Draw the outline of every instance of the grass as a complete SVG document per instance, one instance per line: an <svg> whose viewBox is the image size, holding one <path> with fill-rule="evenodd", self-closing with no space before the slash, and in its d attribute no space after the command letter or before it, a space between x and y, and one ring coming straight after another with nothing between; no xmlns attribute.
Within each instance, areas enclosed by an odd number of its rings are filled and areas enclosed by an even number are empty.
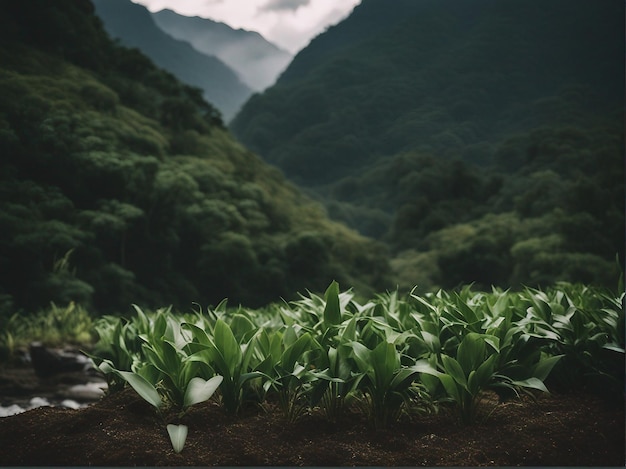
<svg viewBox="0 0 626 469"><path fill-rule="evenodd" d="M40 342L47 347L55 347L67 345L85 346L94 344L97 338L92 315L83 307L72 302L65 306L58 306L52 302L48 308L40 310L33 314L24 314L16 313L3 321L0 320L2 327L0 331L0 361L14 361L17 357L19 350L27 347L32 342Z"/></svg>

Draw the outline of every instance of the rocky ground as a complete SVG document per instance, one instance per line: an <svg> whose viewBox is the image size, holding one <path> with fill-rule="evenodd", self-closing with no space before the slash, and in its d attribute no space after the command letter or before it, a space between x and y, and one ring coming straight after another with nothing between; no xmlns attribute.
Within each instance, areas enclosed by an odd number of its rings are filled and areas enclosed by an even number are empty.
<svg viewBox="0 0 626 469"><path fill-rule="evenodd" d="M6 364L0 365L0 417L4 417L42 406L49 405L77 409L88 405L100 399L104 394L106 383L100 374L96 373L85 356L79 350L69 349L45 350L54 360L46 360L35 367L29 351L23 351L21 359L10 365Z"/></svg>
<svg viewBox="0 0 626 469"><path fill-rule="evenodd" d="M337 423L330 423L319 413L315 412L292 424L288 424L273 404L248 409L238 417L227 416L215 401L193 407L180 421L190 427L187 442L181 454L173 451L166 430L167 419L160 415L130 389L117 394L106 396L94 404L80 409L42 407L0 419L0 466L98 465L103 466L159 466L164 465L187 466L506 466L625 466L624 402L608 403L596 396L581 391L571 394L544 395L535 401L528 399L499 403L494 396L487 396L480 422L470 427L461 426L452 412L444 410L438 414L407 417L388 429L375 431L361 414L351 410Z"/></svg>

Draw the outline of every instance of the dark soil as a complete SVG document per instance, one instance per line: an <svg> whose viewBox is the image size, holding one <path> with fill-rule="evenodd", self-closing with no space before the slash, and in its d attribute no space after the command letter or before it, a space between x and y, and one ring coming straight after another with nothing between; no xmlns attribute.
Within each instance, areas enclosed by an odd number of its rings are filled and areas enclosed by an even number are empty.
<svg viewBox="0 0 626 469"><path fill-rule="evenodd" d="M74 410L47 407L0 419L0 465L49 466L53 465L148 466L174 465L179 466L450 466L625 466L624 402L608 404L597 396L584 393L542 395L535 401L529 398L501 403L488 395L480 422L470 427L460 425L452 412L445 410L435 415L408 416L385 430L373 430L361 413L351 411L336 423L329 423L320 412L305 415L297 423L289 424L271 403L262 408L249 408L238 417L227 416L217 402L208 402L192 408L180 421L189 426L189 435L183 451L178 454L173 451L166 430L167 421L130 389L117 394L106 396L90 407Z"/></svg>

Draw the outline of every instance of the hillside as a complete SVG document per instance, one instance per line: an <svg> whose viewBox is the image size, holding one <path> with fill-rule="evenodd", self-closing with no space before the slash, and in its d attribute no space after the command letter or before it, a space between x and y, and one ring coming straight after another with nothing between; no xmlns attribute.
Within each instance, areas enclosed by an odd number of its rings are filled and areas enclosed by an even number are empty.
<svg viewBox="0 0 626 469"><path fill-rule="evenodd" d="M202 98L201 90L187 86L159 68L141 53L110 41L89 0L30 1L2 3L0 11L0 204L0 317L16 311L33 311L53 301L63 305L72 300L98 312L126 312L132 303L154 308L170 304L187 311L195 303L207 306L228 297L231 304L262 305L307 289L321 291L334 279L364 292L385 287L388 264L381 247L327 218L321 207L288 183L280 173L236 142L225 128L216 109Z"/></svg>
<svg viewBox="0 0 626 469"><path fill-rule="evenodd" d="M188 42L196 49L205 54L217 57L238 73L239 77L247 86L256 91L262 90L273 84L278 76L287 66L292 59L292 55L286 51L269 42L258 33L241 29L235 30L226 24L199 17L188 17L180 15L170 10L165 9L152 14L157 25L164 31L174 38Z"/></svg>
<svg viewBox="0 0 626 469"><path fill-rule="evenodd" d="M176 39L163 31L157 26L151 13L143 6L127 0L93 0L98 15L102 18L105 28L111 37L120 39L121 43L128 47L139 49L157 65L169 71L185 83L203 89L204 97L221 111L225 120L230 120L253 91L241 81L237 73L216 56L203 53L193 47L187 42Z"/></svg>
<svg viewBox="0 0 626 469"><path fill-rule="evenodd" d="M250 99L229 126L235 135L249 148L283 170L289 178L324 202L331 216L344 221L361 232L387 242L395 256L393 264L398 282L407 288L416 283L425 289L476 281L480 286L552 283L556 281L582 281L613 285L618 276L615 255L624 260L623 113L624 4L618 1L554 0L542 2L481 0L397 1L392 9L383 0L364 0L348 18L316 38L296 57L274 86Z"/></svg>

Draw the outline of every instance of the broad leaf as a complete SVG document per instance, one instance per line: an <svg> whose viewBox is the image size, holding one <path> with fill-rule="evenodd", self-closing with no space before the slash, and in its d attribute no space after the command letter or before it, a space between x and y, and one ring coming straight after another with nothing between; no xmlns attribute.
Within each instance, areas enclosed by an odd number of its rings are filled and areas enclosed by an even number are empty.
<svg viewBox="0 0 626 469"><path fill-rule="evenodd" d="M371 352L371 362L375 376L374 378L376 382L377 387L382 389L388 387L392 380L394 373L400 366L400 360L394 345L386 342L382 342Z"/></svg>
<svg viewBox="0 0 626 469"><path fill-rule="evenodd" d="M420 333L427 348L431 353L439 353L441 349L441 345L439 339L439 337L429 332L422 330Z"/></svg>
<svg viewBox="0 0 626 469"><path fill-rule="evenodd" d="M540 390L544 392L549 392L545 385L540 379L532 377L525 380L520 380L514 381L513 380L511 384L522 387L526 388L530 388Z"/></svg>
<svg viewBox="0 0 626 469"><path fill-rule="evenodd" d="M353 356L358 367L360 372L364 373L368 373L372 367L371 362L371 350L364 345L355 341L351 343Z"/></svg>
<svg viewBox="0 0 626 469"><path fill-rule="evenodd" d="M473 397L481 390L486 388L489 384L494 373L495 363L498 355L492 355L483 363L479 366L477 370L471 372L468 379L468 390Z"/></svg>
<svg viewBox="0 0 626 469"><path fill-rule="evenodd" d="M188 427L185 425L180 425L168 424L167 429L173 448L176 453L180 453L182 450L185 444L188 432Z"/></svg>
<svg viewBox="0 0 626 469"><path fill-rule="evenodd" d="M478 333L469 333L464 337L457 350L457 359L462 369L464 376L468 376L472 370L476 370L485 359L486 351L485 341Z"/></svg>
<svg viewBox="0 0 626 469"><path fill-rule="evenodd" d="M120 376L129 383L129 384L141 397L149 403L158 408L163 404L161 398L155 387L139 374L131 372L121 371L116 371Z"/></svg>
<svg viewBox="0 0 626 469"><path fill-rule="evenodd" d="M223 377L218 375L208 380L198 377L192 378L189 382L184 398L184 408L203 402L211 398L211 397L223 381Z"/></svg>
<svg viewBox="0 0 626 469"><path fill-rule="evenodd" d="M202 329L196 325L189 323L183 323L182 327L190 330L194 339L199 343L206 346L210 346L212 344L205 330Z"/></svg>
<svg viewBox="0 0 626 469"><path fill-rule="evenodd" d="M423 373L437 377L442 373L439 371L425 359L418 360L417 362L410 368L420 373Z"/></svg>
<svg viewBox="0 0 626 469"><path fill-rule="evenodd" d="M230 323L230 327L234 335L239 342L248 338L257 331L256 325L247 317L240 313L238 313L233 315Z"/></svg>
<svg viewBox="0 0 626 469"><path fill-rule="evenodd" d="M452 398L456 402L460 404L462 400L460 392L458 387L454 379L450 375L444 374L440 374L438 377L444 387L448 396Z"/></svg>
<svg viewBox="0 0 626 469"><path fill-rule="evenodd" d="M217 319L215 326L214 337L215 345L221 354L228 368L228 375L232 377L235 375L237 368L241 362L242 356L241 349L229 325L221 319Z"/></svg>
<svg viewBox="0 0 626 469"><path fill-rule="evenodd" d="M554 356L543 359L536 365L532 376L542 381L545 381L552 369L556 364L564 355L557 355L559 356Z"/></svg>
<svg viewBox="0 0 626 469"><path fill-rule="evenodd" d="M327 289L325 293L325 297L326 303L323 314L324 322L326 326L341 324L341 309L339 297L339 284L334 280Z"/></svg>
<svg viewBox="0 0 626 469"><path fill-rule="evenodd" d="M457 383L464 387L468 386L467 385L467 379L462 367L461 366L458 361L453 358L443 354L441 358L443 366L446 373L449 376Z"/></svg>
<svg viewBox="0 0 626 469"><path fill-rule="evenodd" d="M280 360L280 364L283 369L289 371L293 370L296 362L303 354L309 347L311 343L311 336L309 333L305 333L300 337L284 351Z"/></svg>

